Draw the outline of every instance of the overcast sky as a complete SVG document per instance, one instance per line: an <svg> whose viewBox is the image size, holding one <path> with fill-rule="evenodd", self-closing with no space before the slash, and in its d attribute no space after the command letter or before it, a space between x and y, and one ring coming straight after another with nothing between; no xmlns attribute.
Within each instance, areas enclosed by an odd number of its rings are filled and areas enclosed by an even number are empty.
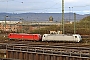
<svg viewBox="0 0 90 60"><path fill-rule="evenodd" d="M62 11L62 0L0 0L0 12L4 12L19 13L33 12L40 13L61 13ZM65 10L65 12L72 12L80 14L90 14L90 0L64 0L65 6L64 4Z"/></svg>

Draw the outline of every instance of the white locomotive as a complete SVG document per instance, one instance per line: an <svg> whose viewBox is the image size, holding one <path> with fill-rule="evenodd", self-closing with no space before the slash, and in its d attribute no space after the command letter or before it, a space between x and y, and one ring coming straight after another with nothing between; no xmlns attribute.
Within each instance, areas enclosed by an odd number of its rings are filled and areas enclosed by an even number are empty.
<svg viewBox="0 0 90 60"><path fill-rule="evenodd" d="M42 38L42 41L63 41L76 42L80 42L82 39L80 35L78 34L69 35L63 34L44 34Z"/></svg>

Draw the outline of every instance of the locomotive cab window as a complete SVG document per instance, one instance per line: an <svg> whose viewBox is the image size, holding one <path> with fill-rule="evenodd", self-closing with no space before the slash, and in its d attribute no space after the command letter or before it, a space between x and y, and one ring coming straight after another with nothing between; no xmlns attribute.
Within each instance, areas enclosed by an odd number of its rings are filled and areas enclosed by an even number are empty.
<svg viewBox="0 0 90 60"><path fill-rule="evenodd" d="M45 38L45 35L44 36Z"/></svg>
<svg viewBox="0 0 90 60"><path fill-rule="evenodd" d="M77 36L74 37L77 38Z"/></svg>
<svg viewBox="0 0 90 60"><path fill-rule="evenodd" d="M11 34L10 35L11 37Z"/></svg>

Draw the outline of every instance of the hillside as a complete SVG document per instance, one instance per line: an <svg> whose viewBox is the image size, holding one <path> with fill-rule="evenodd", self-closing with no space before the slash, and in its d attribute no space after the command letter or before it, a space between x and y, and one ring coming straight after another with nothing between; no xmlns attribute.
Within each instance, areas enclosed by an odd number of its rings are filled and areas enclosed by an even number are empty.
<svg viewBox="0 0 90 60"><path fill-rule="evenodd" d="M0 13L0 20L5 20L5 17L7 14L8 18L7 16L6 20L11 20L18 21L22 18L26 21L48 21L50 16L52 16L54 21L60 21L62 18L62 14L60 13L22 13L18 14L12 13ZM68 21L73 21L74 19L74 14L72 13L65 13L64 15L64 19ZM76 18L77 20L81 20L83 18L87 16L88 15L82 15L76 14Z"/></svg>

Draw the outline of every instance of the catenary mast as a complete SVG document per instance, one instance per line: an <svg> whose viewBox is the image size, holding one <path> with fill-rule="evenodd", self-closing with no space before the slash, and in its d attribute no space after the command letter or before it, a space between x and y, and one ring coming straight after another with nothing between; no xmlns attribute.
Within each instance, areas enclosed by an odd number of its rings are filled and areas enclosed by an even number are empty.
<svg viewBox="0 0 90 60"><path fill-rule="evenodd" d="M64 0L62 0L62 31L64 35Z"/></svg>

